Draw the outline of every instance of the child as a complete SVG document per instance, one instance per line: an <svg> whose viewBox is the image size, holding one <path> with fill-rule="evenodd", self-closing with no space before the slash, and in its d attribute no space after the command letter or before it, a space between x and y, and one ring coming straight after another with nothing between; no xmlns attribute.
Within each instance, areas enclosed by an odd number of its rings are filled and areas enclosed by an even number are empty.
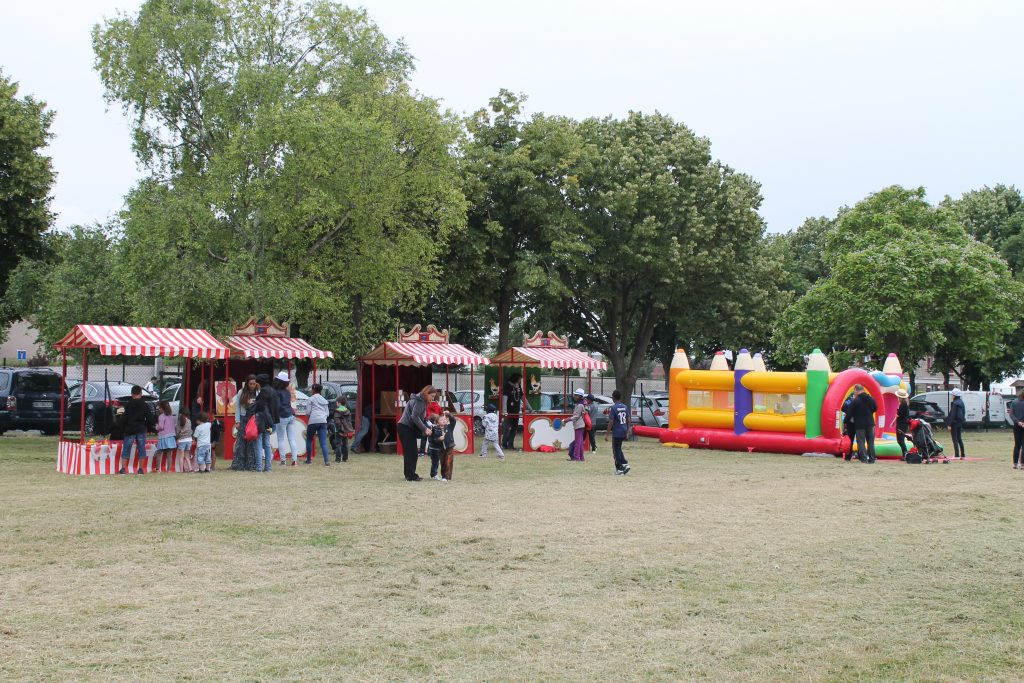
<svg viewBox="0 0 1024 683"><path fill-rule="evenodd" d="M332 445L335 455L335 462L347 462L349 453L349 439L353 436L354 430L352 414L348 408L344 396L339 396L337 406L332 415Z"/></svg>
<svg viewBox="0 0 1024 683"><path fill-rule="evenodd" d="M442 418L446 421L442 426L444 430L444 439L443 441L444 451L442 455L441 472L442 479L448 481L452 479L453 458L455 441L454 436L456 418L450 412L446 412Z"/></svg>
<svg viewBox="0 0 1024 683"><path fill-rule="evenodd" d="M573 413L570 418L574 431L574 440L569 449L569 460L576 461L584 461L585 443L585 439L587 430L585 414L589 418L586 402L585 392L581 388L577 388L574 393L575 401L576 401Z"/></svg>
<svg viewBox="0 0 1024 683"><path fill-rule="evenodd" d="M178 457L182 464L182 472L195 472L196 469L194 459L191 450L193 439L193 434L191 421L183 412L179 412L176 425L175 436L177 444Z"/></svg>
<svg viewBox="0 0 1024 683"><path fill-rule="evenodd" d="M159 458L158 471L163 469L166 457L173 457L176 446L176 427L175 422L169 402L162 399L158 404L160 413L158 417L157 426L158 441L156 454Z"/></svg>
<svg viewBox="0 0 1024 683"><path fill-rule="evenodd" d="M197 418L197 424L194 431L194 436L196 444L196 458L198 461L198 472L202 473L211 471L211 452L212 448L211 431L211 426L206 412L200 412Z"/></svg>
<svg viewBox="0 0 1024 683"><path fill-rule="evenodd" d="M434 399L427 404L425 414L425 421L436 424L437 418L441 416L444 411L443 410L440 403L437 399L436 393ZM424 434L420 439L418 456L422 456L427 453L428 437Z"/></svg>
<svg viewBox="0 0 1024 683"><path fill-rule="evenodd" d="M500 460L504 460L504 454L498 442L498 426L499 424L496 407L492 404L487 404L485 409L486 413L482 420L484 428L484 441L480 455L481 458L485 458L487 454L489 446L493 447L496 451Z"/></svg>
<svg viewBox="0 0 1024 683"><path fill-rule="evenodd" d="M599 406L593 394L587 394L587 411L591 421L590 427L587 429L590 448L591 453L597 453L596 423L598 418L599 410Z"/></svg>
<svg viewBox="0 0 1024 683"><path fill-rule="evenodd" d="M618 389L611 393L614 403L609 413L609 421L604 440L608 441L608 433L612 434L612 449L616 475L626 475L630 470L630 466L623 453L622 448L623 442L627 437L630 426L630 413L626 406L621 402L621 393Z"/></svg>
<svg viewBox="0 0 1024 683"><path fill-rule="evenodd" d="M448 481L439 471L440 464L445 452L445 448L444 444L446 432L449 425L447 415L443 414L435 420L436 421L431 428L431 433L428 439L428 451L431 461L431 478L440 481Z"/></svg>

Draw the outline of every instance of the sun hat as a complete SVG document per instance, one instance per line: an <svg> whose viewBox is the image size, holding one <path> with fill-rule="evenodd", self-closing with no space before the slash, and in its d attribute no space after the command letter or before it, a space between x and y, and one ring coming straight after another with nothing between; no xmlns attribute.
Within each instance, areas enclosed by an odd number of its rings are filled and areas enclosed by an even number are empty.
<svg viewBox="0 0 1024 683"><path fill-rule="evenodd" d="M962 393L960 389L959 388L956 388L952 389L951 394L954 396L960 396Z"/></svg>
<svg viewBox="0 0 1024 683"><path fill-rule="evenodd" d="M910 397L909 396L908 392L905 391L901 389L900 389L896 391L896 396L901 399L906 398Z"/></svg>
<svg viewBox="0 0 1024 683"><path fill-rule="evenodd" d="M581 388L577 388L574 393L574 395L579 396L585 396L585 391Z"/></svg>
<svg viewBox="0 0 1024 683"><path fill-rule="evenodd" d="M290 381L290 377L286 371L281 371L276 375L276 379L286 383Z"/></svg>

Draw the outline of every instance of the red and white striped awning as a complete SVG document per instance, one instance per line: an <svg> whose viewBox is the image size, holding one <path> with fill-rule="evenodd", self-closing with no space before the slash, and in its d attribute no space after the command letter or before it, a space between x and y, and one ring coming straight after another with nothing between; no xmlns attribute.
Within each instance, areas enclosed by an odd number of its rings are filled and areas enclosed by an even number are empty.
<svg viewBox="0 0 1024 683"><path fill-rule="evenodd" d="M228 357L230 350L205 330L192 329L111 326L79 324L54 346L60 349L98 349L100 354L106 356L122 355L133 356L176 356L224 359Z"/></svg>
<svg viewBox="0 0 1024 683"><path fill-rule="evenodd" d="M426 365L430 364L449 365L487 365L491 362L486 358L469 350L460 344L434 343L413 343L385 342L369 353L361 357L360 361L379 364L396 363L410 365Z"/></svg>
<svg viewBox="0 0 1024 683"><path fill-rule="evenodd" d="M293 359L314 358L321 359L334 357L332 352L317 349L304 340L298 338L246 335L236 335L226 338L227 345L245 358L282 358Z"/></svg>
<svg viewBox="0 0 1024 683"><path fill-rule="evenodd" d="M565 348L537 347L513 347L492 358L491 362L496 364L533 365L543 368L597 370L607 370L607 363L593 358L577 349Z"/></svg>

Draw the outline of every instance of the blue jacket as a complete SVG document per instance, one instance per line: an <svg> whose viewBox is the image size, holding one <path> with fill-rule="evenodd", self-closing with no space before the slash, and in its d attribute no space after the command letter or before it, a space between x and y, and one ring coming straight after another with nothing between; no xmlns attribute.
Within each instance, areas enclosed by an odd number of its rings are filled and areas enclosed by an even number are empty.
<svg viewBox="0 0 1024 683"><path fill-rule="evenodd" d="M960 397L955 397L950 405L949 413L947 417L947 424L951 426L956 426L964 424L966 421L965 405Z"/></svg>

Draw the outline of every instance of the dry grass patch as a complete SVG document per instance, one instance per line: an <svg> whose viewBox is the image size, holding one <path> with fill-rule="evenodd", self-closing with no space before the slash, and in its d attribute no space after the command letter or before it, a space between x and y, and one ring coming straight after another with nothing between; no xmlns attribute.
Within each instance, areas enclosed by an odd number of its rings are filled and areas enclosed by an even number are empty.
<svg viewBox="0 0 1024 683"><path fill-rule="evenodd" d="M287 468L265 475L219 470L212 475L76 478L54 473L55 440L35 437L0 438L0 678L7 680L455 681L736 680L820 681L895 680L1020 680L1024 665L1024 590L1022 585L1024 473L1009 470L1009 433L969 434L968 450L997 460L940 466L857 465L826 459L665 449L651 443L628 444L633 473L614 478L608 447L585 463L568 463L563 456L511 456L507 462L457 457L454 483L405 483L397 456L356 456L346 465Z"/></svg>

